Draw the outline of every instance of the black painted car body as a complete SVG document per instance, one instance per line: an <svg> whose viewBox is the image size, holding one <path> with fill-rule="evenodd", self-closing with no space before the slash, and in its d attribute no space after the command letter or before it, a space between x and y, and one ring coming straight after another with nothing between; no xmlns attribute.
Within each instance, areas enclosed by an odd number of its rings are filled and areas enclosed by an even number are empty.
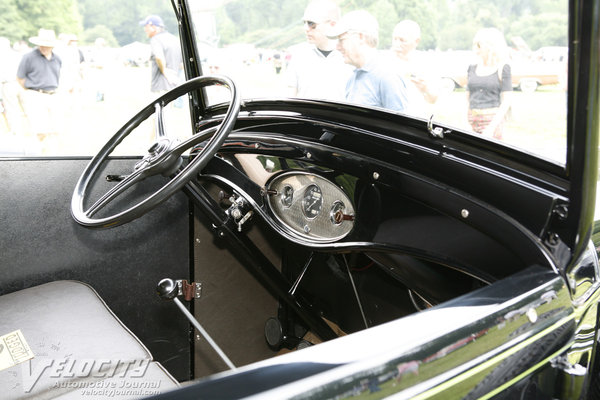
<svg viewBox="0 0 600 400"><path fill-rule="evenodd" d="M205 379L173 396L219 395L235 397L254 395L263 398L343 398L359 396L410 398L574 398L585 395L594 377L594 354L597 335L598 265L595 247L591 242L598 142L598 51L597 2L571 2L571 17L571 45L569 107L569 153L566 168L560 170L505 148L485 147L459 132L447 132L443 140L428 134L425 122L356 107L312 101L246 101L234 130L202 177L240 195L283 241L282 272L287 281L279 288L281 335L273 343L294 342L293 324L298 315L308 329L324 339L338 336L310 314L327 318L351 332L402 316L399 285L406 287L411 301L419 309L435 308L283 357L262 362L244 371ZM351 233L342 239L320 242L306 236L307 226L284 222L270 199L286 195L272 188L273 176L302 172L321 177L337 185L352 202L355 212ZM250 259L249 268L266 282L278 282L279 271L239 237L232 246L241 259ZM213 226L226 237L238 235L231 226L227 229L227 216L211 214ZM357 306L337 299L351 297L352 274L361 289ZM260 161L258 177L246 162L255 154ZM200 125L200 131L212 125L210 110ZM203 208L210 208L208 199L198 193L195 197ZM350 280L337 281L347 268ZM305 289L297 295L290 287ZM588 111L577 110L582 101ZM255 381L263 376L269 383Z"/></svg>
<svg viewBox="0 0 600 400"><path fill-rule="evenodd" d="M7 271L1 282L3 294L59 279L78 279L93 285L115 312L179 381L190 381L177 389L158 394L156 398L410 398L489 398L568 399L596 396L600 369L597 356L600 271L593 236L600 122L600 1L578 0L569 2L569 33L568 152L565 166L444 126L429 126L426 120L357 105L305 99L244 100L222 144L202 141L219 128L230 105L208 105L204 88L189 88L192 122L197 133L183 167L202 155L206 160L194 174L186 174L179 193L135 214L135 222L118 219L99 226L115 225L115 229L91 230L72 221L68 209L70 191L89 159L67 158L0 161L0 173L12 188L0 194L6 228L1 235L3 266ZM195 280L202 284L202 295L188 306L239 368L229 370L169 302L160 301L150 288L162 278ZM203 75L187 0L176 1L187 77L191 79ZM87 171L83 179L129 170L139 159L112 157L96 173ZM136 125L154 109L153 104L129 123ZM166 160L157 173L177 174ZM107 190L112 183L100 182L91 191ZM73 200L87 195L78 183ZM32 175L29 185L21 184L20 177ZM151 185L169 184L171 177Z"/></svg>

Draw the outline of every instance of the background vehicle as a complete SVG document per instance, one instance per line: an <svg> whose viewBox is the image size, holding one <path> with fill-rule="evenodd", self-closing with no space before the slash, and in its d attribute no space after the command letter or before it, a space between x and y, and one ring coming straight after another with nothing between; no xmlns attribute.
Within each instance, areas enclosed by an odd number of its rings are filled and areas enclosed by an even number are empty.
<svg viewBox="0 0 600 400"><path fill-rule="evenodd" d="M531 60L518 60L510 63L512 70L512 84L514 88L523 92L528 93L535 92L539 86L546 85L558 85L564 80L563 75L565 74L566 58L560 61L553 60L548 61L535 58ZM466 71L470 62L467 58L458 63L461 68L455 67L456 73L451 75L442 77L443 81L443 86L446 91L451 91L457 88L465 88L467 83Z"/></svg>

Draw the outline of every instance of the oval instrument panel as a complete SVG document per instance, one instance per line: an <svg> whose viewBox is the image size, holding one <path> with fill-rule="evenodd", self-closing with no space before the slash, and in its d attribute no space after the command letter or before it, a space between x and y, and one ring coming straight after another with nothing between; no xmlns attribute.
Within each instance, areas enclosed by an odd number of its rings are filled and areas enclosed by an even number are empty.
<svg viewBox="0 0 600 400"><path fill-rule="evenodd" d="M284 229L303 238L323 242L331 242L341 239L350 233L354 225L355 213L351 200L339 186L328 180L317 175L294 171L278 175L266 184L269 193L268 202L270 209Z"/></svg>

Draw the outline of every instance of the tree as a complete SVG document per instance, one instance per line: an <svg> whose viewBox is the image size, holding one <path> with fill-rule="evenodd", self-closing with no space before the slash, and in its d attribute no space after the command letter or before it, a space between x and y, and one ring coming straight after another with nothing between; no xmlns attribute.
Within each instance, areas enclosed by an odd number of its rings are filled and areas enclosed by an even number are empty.
<svg viewBox="0 0 600 400"><path fill-rule="evenodd" d="M20 40L26 40L30 37L35 36L40 28L51 29L58 33L62 32L66 33L79 34L82 29L81 17L78 11L76 0L53 0L50 7L47 1L43 0L0 0L0 35L8 37L11 41Z"/></svg>
<svg viewBox="0 0 600 400"><path fill-rule="evenodd" d="M22 33L21 40L28 37L35 36L40 28L51 29L58 33L62 32L67 33L79 34L82 29L81 17L78 11L76 0L53 0L50 6L47 1L43 0L14 0L22 19L26 21L26 26Z"/></svg>
<svg viewBox="0 0 600 400"><path fill-rule="evenodd" d="M493 26L502 30L509 36L522 36L533 48L545 44L566 45L567 34L565 29L567 10L567 2L560 0L506 0L502 1L480 0L375 0L338 0L343 12L359 9L366 9L375 15L380 25L380 48L388 48L391 43L391 33L396 23L403 19L413 19L421 26L422 34L420 49L470 49L473 34L481 27ZM110 30L120 46L135 41L148 41L138 22L150 14L160 15L165 22L167 30L177 35L178 29L170 1L161 0L52 0L50 7L47 0L0 0L0 36L8 37L12 41L28 38L36 34L39 28L53 29L58 33L62 32L80 34L85 29L91 29L99 25ZM231 0L216 13L217 30L221 45L246 40L265 46L280 46L304 40L301 25L302 12L310 0ZM451 38L451 33L459 35Z"/></svg>
<svg viewBox="0 0 600 400"><path fill-rule="evenodd" d="M101 38L105 39L107 47L115 47L119 45L111 30L105 26L101 25L97 25L89 29L86 29L81 36L81 43L84 45L93 45L97 38Z"/></svg>
<svg viewBox="0 0 600 400"><path fill-rule="evenodd" d="M167 30L174 34L178 35L178 24L175 18L170 1L158 0L146 0L142 1L130 0L105 0L101 1L93 0L79 0L79 9L84 21L84 28L89 29L101 24L111 30L119 45L124 45L136 41L147 41L144 31L138 23L148 15L157 15L161 16L165 24Z"/></svg>
<svg viewBox="0 0 600 400"><path fill-rule="evenodd" d="M454 25L446 28L438 41L438 48L443 51L448 50L471 50L473 38L477 31L477 27L465 24L463 25Z"/></svg>
<svg viewBox="0 0 600 400"><path fill-rule="evenodd" d="M392 33L395 26L398 21L395 8L391 2L387 0L377 0L368 11L377 19L379 26L379 48L391 48Z"/></svg>
<svg viewBox="0 0 600 400"><path fill-rule="evenodd" d="M262 47L283 48L303 40L303 34L301 26L302 13L308 2L307 0L288 0L284 2L276 0L256 0L252 1L242 0L235 0L228 3L223 9L216 13L218 35L222 45L238 42L244 42L254 44ZM269 10L268 15L263 11Z"/></svg>
<svg viewBox="0 0 600 400"><path fill-rule="evenodd" d="M394 0L396 15L396 23L402 20L407 19L413 20L418 23L421 29L421 40L419 46L421 50L433 49L437 48L438 34L443 21L441 17L447 15L447 2L444 0Z"/></svg>
<svg viewBox="0 0 600 400"><path fill-rule="evenodd" d="M23 33L27 30L27 21L23 19L14 0L0 0L0 36L6 37L12 42L23 39L25 37Z"/></svg>
<svg viewBox="0 0 600 400"><path fill-rule="evenodd" d="M526 15L515 22L511 27L510 32L512 36L521 36L533 51L544 46L567 46L568 42L568 36L565 28L567 25L567 17L565 14L551 13L544 13L537 15Z"/></svg>

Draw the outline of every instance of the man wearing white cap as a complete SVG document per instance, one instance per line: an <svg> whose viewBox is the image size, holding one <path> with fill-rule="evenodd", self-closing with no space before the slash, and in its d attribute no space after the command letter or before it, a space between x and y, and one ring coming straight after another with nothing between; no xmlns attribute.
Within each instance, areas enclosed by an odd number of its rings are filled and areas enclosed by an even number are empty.
<svg viewBox="0 0 600 400"><path fill-rule="evenodd" d="M48 135L57 133L57 107L58 103L54 97L59 84L60 71L62 63L61 59L52 51L57 42L54 30L40 29L38 35L28 40L38 47L23 56L17 71L17 82L25 89L24 100L24 109L32 131L42 142Z"/></svg>
<svg viewBox="0 0 600 400"><path fill-rule="evenodd" d="M378 44L378 33L379 27L377 21L369 12L362 10L348 12L327 36L338 39L337 49L342 53L345 62L355 67L354 73L347 82L346 89L346 100L355 103L383 108L396 111L404 111L408 104L405 84L403 80L376 48Z"/></svg>
<svg viewBox="0 0 600 400"><path fill-rule="evenodd" d="M303 17L304 30L307 42L294 47L291 51L291 59L287 73L287 83L290 90L290 95L296 97L336 100L343 100L345 85L351 73L351 68L344 63L342 55L336 49L336 41L327 37L329 30L335 26L340 19L341 13L337 4L331 0L312 0L306 8Z"/></svg>

